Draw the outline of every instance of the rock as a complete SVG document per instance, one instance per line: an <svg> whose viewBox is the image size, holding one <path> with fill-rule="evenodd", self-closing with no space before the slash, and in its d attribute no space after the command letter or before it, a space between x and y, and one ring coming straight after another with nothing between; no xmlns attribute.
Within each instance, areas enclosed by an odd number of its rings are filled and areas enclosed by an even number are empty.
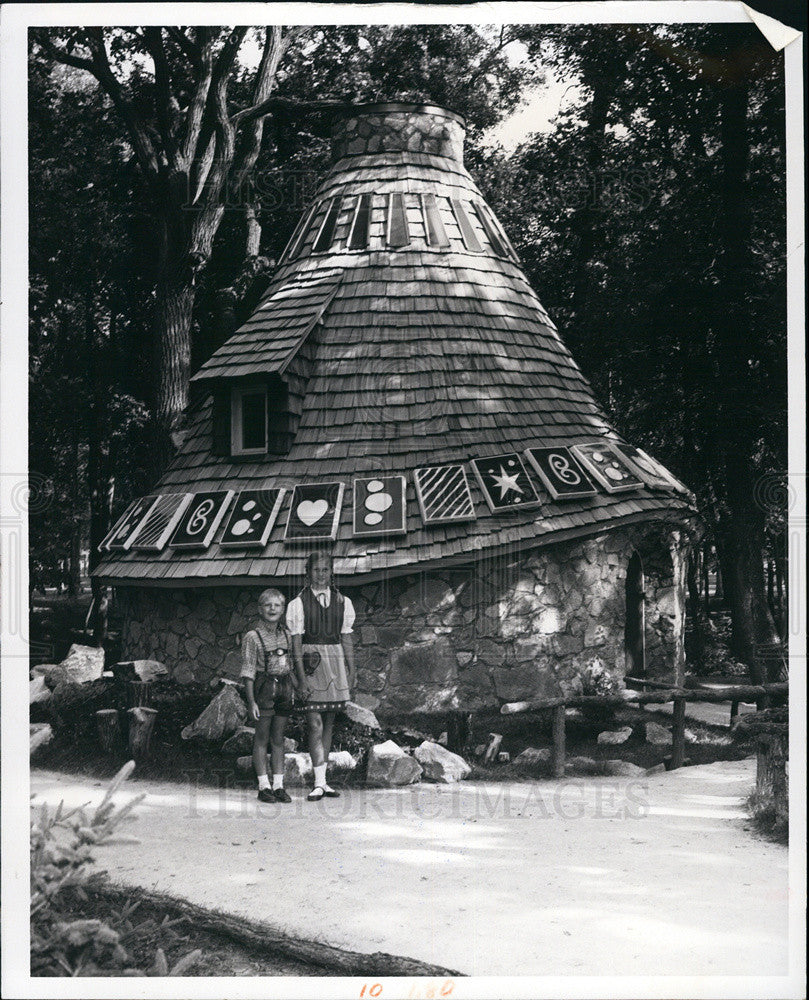
<svg viewBox="0 0 809 1000"><path fill-rule="evenodd" d="M353 771L357 766L357 761L349 751L332 751L329 755L329 771L340 771L344 772Z"/></svg>
<svg viewBox="0 0 809 1000"><path fill-rule="evenodd" d="M643 775L647 773L645 768L639 766L623 760L608 760L604 762L604 769L606 774L611 776L632 777Z"/></svg>
<svg viewBox="0 0 809 1000"><path fill-rule="evenodd" d="M631 727L627 726L615 731L605 731L598 734L597 743L604 745L617 745L625 743L630 737L633 731Z"/></svg>
<svg viewBox="0 0 809 1000"><path fill-rule="evenodd" d="M254 727L240 726L234 734L228 738L221 748L223 753L235 753L239 755L252 752L253 742L255 731Z"/></svg>
<svg viewBox="0 0 809 1000"><path fill-rule="evenodd" d="M284 737L284 747L285 753L292 753L297 751L298 747L297 741L288 737Z"/></svg>
<svg viewBox="0 0 809 1000"><path fill-rule="evenodd" d="M308 753L296 752L285 754L284 781L286 787L303 787L312 783L313 777L313 771L310 757Z"/></svg>
<svg viewBox="0 0 809 1000"><path fill-rule="evenodd" d="M483 756L486 750L486 744L479 744L475 746L473 753L475 757L479 758Z"/></svg>
<svg viewBox="0 0 809 1000"><path fill-rule="evenodd" d="M53 737L53 732L49 723L33 723L29 725L29 756L32 756L41 746L45 745L51 741Z"/></svg>
<svg viewBox="0 0 809 1000"><path fill-rule="evenodd" d="M52 691L61 683L70 682L71 678L67 670L62 666L58 664L44 664L34 668L33 672L35 676L39 674L44 677L45 683Z"/></svg>
<svg viewBox="0 0 809 1000"><path fill-rule="evenodd" d="M439 736L437 740L438 743L445 747L448 746L448 731L443 731Z"/></svg>
<svg viewBox="0 0 809 1000"><path fill-rule="evenodd" d="M657 746L670 746L672 743L672 736L670 731L663 726L655 722L651 721L645 724L645 736L647 742Z"/></svg>
<svg viewBox="0 0 809 1000"><path fill-rule="evenodd" d="M29 704L33 704L47 702L51 697L51 690L46 686L44 675L38 675L29 682Z"/></svg>
<svg viewBox="0 0 809 1000"><path fill-rule="evenodd" d="M599 762L592 758L584 756L573 756L565 763L565 774L574 774L593 775L603 773L604 767L603 762Z"/></svg>
<svg viewBox="0 0 809 1000"><path fill-rule="evenodd" d="M66 673L68 679L76 683L83 683L99 679L104 669L104 649L76 644L72 644L66 657L59 665Z"/></svg>
<svg viewBox="0 0 809 1000"><path fill-rule="evenodd" d="M243 725L247 717L247 708L237 688L231 684L225 684L195 721L181 731L181 737L185 740L197 737L213 742L217 742L236 732L239 727Z"/></svg>
<svg viewBox="0 0 809 1000"><path fill-rule="evenodd" d="M252 755L237 757L236 764L237 769L247 771L252 770L253 766Z"/></svg>
<svg viewBox="0 0 809 1000"><path fill-rule="evenodd" d="M514 758L513 763L516 765L532 767L550 762L552 756L552 752L550 748L540 748L528 747Z"/></svg>
<svg viewBox="0 0 809 1000"><path fill-rule="evenodd" d="M646 769L645 774L648 775L652 775L666 772L666 768L664 763L660 763L650 768Z"/></svg>
<svg viewBox="0 0 809 1000"><path fill-rule="evenodd" d="M425 741L414 750L414 757L421 766L424 780L447 784L456 782L468 777L471 772L470 766L463 758L447 749L439 743Z"/></svg>
<svg viewBox="0 0 809 1000"><path fill-rule="evenodd" d="M131 668L141 681L151 681L156 679L160 676L166 676L170 673L168 669L161 661L146 659L139 659L141 660L123 661L115 665L116 668Z"/></svg>
<svg viewBox="0 0 809 1000"><path fill-rule="evenodd" d="M509 752L505 751L500 751L497 756L498 763L506 764L510 762L511 756Z"/></svg>
<svg viewBox="0 0 809 1000"><path fill-rule="evenodd" d="M381 727L376 717L372 711L353 702L349 702L343 707L343 712L350 721L356 724L379 730Z"/></svg>
<svg viewBox="0 0 809 1000"><path fill-rule="evenodd" d="M411 784L419 781L422 773L422 768L418 761L408 755L396 744L391 739L384 743L373 746L369 755L366 781L368 785L380 787L392 787Z"/></svg>

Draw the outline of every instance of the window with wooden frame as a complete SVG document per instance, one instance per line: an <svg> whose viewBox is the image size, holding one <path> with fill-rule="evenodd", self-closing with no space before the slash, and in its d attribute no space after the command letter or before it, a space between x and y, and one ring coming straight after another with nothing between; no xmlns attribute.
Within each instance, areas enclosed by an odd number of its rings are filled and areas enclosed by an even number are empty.
<svg viewBox="0 0 809 1000"><path fill-rule="evenodd" d="M266 454L267 448L267 393L266 386L242 386L231 391L231 435L230 452L233 456Z"/></svg>
<svg viewBox="0 0 809 1000"><path fill-rule="evenodd" d="M221 386L214 392L212 411L212 453L225 457L246 458L275 454L287 454L294 439L287 383L279 377L272 377L265 381L249 381L233 387Z"/></svg>

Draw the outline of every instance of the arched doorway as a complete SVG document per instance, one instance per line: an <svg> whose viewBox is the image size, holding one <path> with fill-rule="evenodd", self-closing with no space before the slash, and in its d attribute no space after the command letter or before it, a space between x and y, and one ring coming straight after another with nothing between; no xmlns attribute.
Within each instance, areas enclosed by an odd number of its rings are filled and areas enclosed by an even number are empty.
<svg viewBox="0 0 809 1000"><path fill-rule="evenodd" d="M626 675L642 677L646 674L645 652L644 575L642 562L638 552L633 552L627 568L626 585L625 649L626 659Z"/></svg>

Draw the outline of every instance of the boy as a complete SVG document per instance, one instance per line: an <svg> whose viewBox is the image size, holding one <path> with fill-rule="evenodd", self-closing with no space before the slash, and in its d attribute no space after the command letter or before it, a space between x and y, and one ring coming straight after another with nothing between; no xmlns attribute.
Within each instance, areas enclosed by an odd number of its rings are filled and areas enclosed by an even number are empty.
<svg viewBox="0 0 809 1000"><path fill-rule="evenodd" d="M287 719L294 709L294 694L289 634L284 622L285 598L277 589L267 588L258 597L259 620L254 628L245 633L242 643L242 663L241 676L244 680L249 713L256 725L253 747L253 761L258 783L258 799L263 802L292 802L284 787L284 735ZM271 748L272 786L267 775L267 753L268 741ZM303 683L303 677L299 675L299 683Z"/></svg>

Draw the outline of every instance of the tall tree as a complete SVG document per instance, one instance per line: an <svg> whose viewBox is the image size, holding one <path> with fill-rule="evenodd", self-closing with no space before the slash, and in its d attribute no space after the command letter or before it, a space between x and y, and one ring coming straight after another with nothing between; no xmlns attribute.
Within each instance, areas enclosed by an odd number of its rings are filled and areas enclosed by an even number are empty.
<svg viewBox="0 0 809 1000"><path fill-rule="evenodd" d="M250 29L159 27L128 29L77 28L66 31L38 30L33 34L37 43L52 60L90 73L108 97L124 125L150 201L157 244L155 295L153 312L156 377L154 404L156 471L163 469L173 454L171 435L182 428L188 395L192 316L198 276L208 261L223 214L226 192L240 190L256 161L262 140L264 114L256 110L266 102L274 88L281 60L302 29L273 26L262 29L262 55L249 87L249 106L234 112L228 97L234 79L245 72L236 59ZM141 66L150 64L152 70L145 86Z"/></svg>

